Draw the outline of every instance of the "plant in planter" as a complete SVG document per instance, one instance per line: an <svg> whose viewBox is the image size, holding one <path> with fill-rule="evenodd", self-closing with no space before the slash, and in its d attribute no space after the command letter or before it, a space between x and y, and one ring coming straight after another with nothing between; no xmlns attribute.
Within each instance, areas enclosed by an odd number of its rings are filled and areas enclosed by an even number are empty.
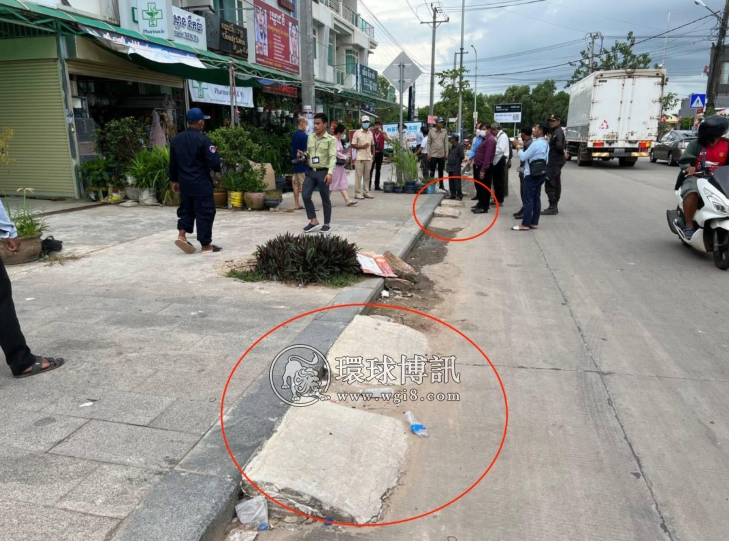
<svg viewBox="0 0 729 541"><path fill-rule="evenodd" d="M393 151L392 162L396 167L400 189L400 191L406 191L409 193L414 193L417 180L418 180L418 172L419 164L418 157L406 147L402 146L398 140L393 140Z"/></svg>
<svg viewBox="0 0 729 541"><path fill-rule="evenodd" d="M277 208L281 204L282 200L282 192L275 190L270 190L265 193L264 203L267 208Z"/></svg>
<svg viewBox="0 0 729 541"><path fill-rule="evenodd" d="M28 194L34 194L34 188L21 188L16 191L23 193L23 200L21 205L14 209L9 209L8 215L16 227L21 244L20 251L14 254L10 253L0 242L0 257L5 265L22 264L37 260L40 255L42 246L40 237L47 229L47 225L40 213L32 208L28 201Z"/></svg>
<svg viewBox="0 0 729 541"><path fill-rule="evenodd" d="M98 157L85 162L79 168L79 174L86 188L88 197L93 201L98 201L104 198L102 190L100 189L107 188L112 179L110 162L102 158Z"/></svg>
<svg viewBox="0 0 729 541"><path fill-rule="evenodd" d="M232 207L237 208L243 208L243 175L234 169L228 169L222 176L221 185L223 189L227 190L229 200Z"/></svg>
<svg viewBox="0 0 729 541"><path fill-rule="evenodd" d="M139 152L146 148L148 137L143 123L132 117L128 117L107 122L103 127L96 130L96 151L105 158L123 168L128 166Z"/></svg>
<svg viewBox="0 0 729 541"><path fill-rule="evenodd" d="M263 179L264 179L266 171L263 166L255 167L247 163L242 169L244 198L246 205L249 210L262 210L264 207L265 194L267 186Z"/></svg>
<svg viewBox="0 0 729 541"><path fill-rule="evenodd" d="M213 195L216 207L221 208L226 208L228 201L228 190L222 187L222 180L219 176L213 183L214 187Z"/></svg>
<svg viewBox="0 0 729 541"><path fill-rule="evenodd" d="M165 147L153 147L155 148L141 150L133 159L128 168L128 175L134 179L134 187L140 189L139 200L141 204L148 205L159 204L157 198L159 193L164 198L168 198L174 193L172 189L169 174L169 149Z"/></svg>

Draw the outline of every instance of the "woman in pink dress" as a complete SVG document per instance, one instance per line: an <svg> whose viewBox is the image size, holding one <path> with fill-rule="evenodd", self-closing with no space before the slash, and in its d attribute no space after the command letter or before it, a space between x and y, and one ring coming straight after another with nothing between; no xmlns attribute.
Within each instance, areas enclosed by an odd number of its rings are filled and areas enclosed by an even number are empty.
<svg viewBox="0 0 729 541"><path fill-rule="evenodd" d="M347 206L353 206L358 202L350 200L348 193L348 180L346 171L344 165L336 165L332 182L330 186L330 192L339 191L342 195ZM334 135L337 140L337 160L347 160L350 158L344 153L344 149L341 140L345 132L345 127L343 124L339 124L335 127L335 131Z"/></svg>

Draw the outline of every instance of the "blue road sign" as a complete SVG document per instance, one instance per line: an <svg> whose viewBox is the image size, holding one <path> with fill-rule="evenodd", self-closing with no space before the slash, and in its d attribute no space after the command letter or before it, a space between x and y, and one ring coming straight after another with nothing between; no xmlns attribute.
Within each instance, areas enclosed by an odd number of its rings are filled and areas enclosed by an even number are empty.
<svg viewBox="0 0 729 541"><path fill-rule="evenodd" d="M701 109L705 107L706 103L706 94L691 94L690 99L690 109Z"/></svg>

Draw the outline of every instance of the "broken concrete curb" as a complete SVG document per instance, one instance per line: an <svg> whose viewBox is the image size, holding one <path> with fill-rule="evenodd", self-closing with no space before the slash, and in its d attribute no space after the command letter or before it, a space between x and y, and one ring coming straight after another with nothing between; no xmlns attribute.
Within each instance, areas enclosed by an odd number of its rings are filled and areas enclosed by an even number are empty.
<svg viewBox="0 0 729 541"><path fill-rule="evenodd" d="M240 488L240 472L230 458L218 424L210 429L206 435L190 452L174 471L167 473L160 485L142 501L120 527L112 541L212 541L211 531L218 536L217 527L230 521ZM226 432L237 461L244 465L268 439L288 409L271 391L267 371L260 375L250 388L228 411L226 418ZM304 338L321 351L328 351L349 322L366 310L364 306L321 312L290 344L300 343ZM367 303L377 302L384 285L383 278L370 278L364 284L341 291L331 305ZM398 231L388 244L389 251L405 259L423 233L414 221ZM423 227L427 227L444 196L423 198L417 209L418 218ZM170 537L165 530L164 524L186 524L187 536ZM194 473L200 480L199 485L178 485L178 478L185 473ZM205 500L209 506L206 513L199 513L199 500ZM166 505L160 505L162 496L160 490L166 490ZM150 519L161 526L152 529Z"/></svg>

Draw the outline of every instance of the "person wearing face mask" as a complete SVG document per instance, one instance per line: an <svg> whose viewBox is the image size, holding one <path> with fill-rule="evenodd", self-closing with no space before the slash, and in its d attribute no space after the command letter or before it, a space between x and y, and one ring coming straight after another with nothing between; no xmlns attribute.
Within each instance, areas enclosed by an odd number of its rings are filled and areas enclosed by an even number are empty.
<svg viewBox="0 0 729 541"><path fill-rule="evenodd" d="M375 190L381 191L382 189L380 183L381 173L381 169L384 157L384 152L385 142L391 142L391 140L387 133L382 130L382 124L380 121L376 121L371 131L373 137L375 148L375 154L373 163L370 171L369 184L369 189L372 190L372 178L374 173L375 179Z"/></svg>
<svg viewBox="0 0 729 541"><path fill-rule="evenodd" d="M186 234L191 234L196 228L198 240L202 246L201 253L219 252L223 249L212 244L212 231L216 210L213 194L214 186L210 176L210 170L221 172L221 161L216 148L208 137L202 133L207 117L200 108L191 108L187 114L187 130L175 136L170 143L170 179L174 191L180 193L180 206L177 211L178 221L178 237L175 243L184 253L193 254L197 249L186 239Z"/></svg>
<svg viewBox="0 0 729 541"><path fill-rule="evenodd" d="M355 161L355 199L373 199L369 192L369 182L373 156L374 152L374 139L372 134L369 129L370 125L370 118L367 116L362 116L361 121L361 128L354 133L351 143L351 147L357 151Z"/></svg>
<svg viewBox="0 0 729 541"><path fill-rule="evenodd" d="M468 157L470 161L470 165L472 169L473 178L478 179L479 177L480 167L477 171L474 161L478 147L481 143L486 135L483 123L478 123L476 131L476 136L474 140L473 144ZM478 200L478 186L477 188L477 195L472 198L473 201Z"/></svg>
<svg viewBox="0 0 729 541"><path fill-rule="evenodd" d="M331 192L338 191L341 193L347 206L357 205L357 201L351 201L348 194L348 182L347 173L345 169L345 165L348 158L345 153L343 148L342 139L346 130L344 124L338 124L334 131L334 136L337 140L337 162L334 170L332 183L329 188Z"/></svg>

